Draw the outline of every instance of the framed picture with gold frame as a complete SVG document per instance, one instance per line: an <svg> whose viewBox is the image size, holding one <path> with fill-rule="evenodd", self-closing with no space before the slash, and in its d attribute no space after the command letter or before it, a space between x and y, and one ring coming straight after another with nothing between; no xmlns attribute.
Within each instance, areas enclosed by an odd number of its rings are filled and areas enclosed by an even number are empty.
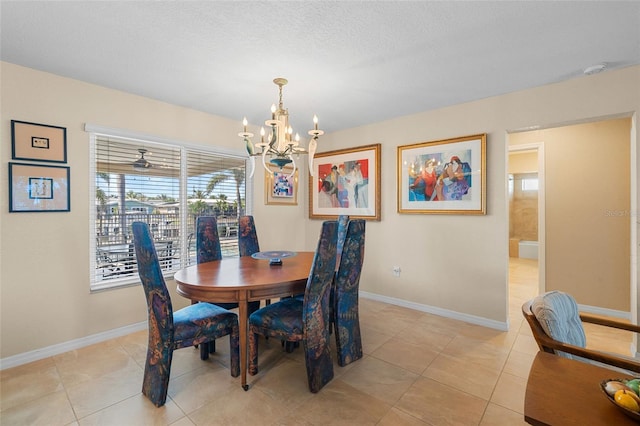
<svg viewBox="0 0 640 426"><path fill-rule="evenodd" d="M381 144L363 146L315 154L313 162L313 176L309 180L309 199L310 205L309 212L310 218L327 219L334 219L340 215L348 215L353 218L381 221L380 174Z"/></svg>
<svg viewBox="0 0 640 426"><path fill-rule="evenodd" d="M436 141L418 143L397 147L397 205L399 213L418 214L453 214L482 215L486 214L486 133Z"/></svg>
<svg viewBox="0 0 640 426"><path fill-rule="evenodd" d="M270 172L265 172L265 204L270 205L297 205L298 179L298 170L293 173L293 167L289 166L281 169Z"/></svg>

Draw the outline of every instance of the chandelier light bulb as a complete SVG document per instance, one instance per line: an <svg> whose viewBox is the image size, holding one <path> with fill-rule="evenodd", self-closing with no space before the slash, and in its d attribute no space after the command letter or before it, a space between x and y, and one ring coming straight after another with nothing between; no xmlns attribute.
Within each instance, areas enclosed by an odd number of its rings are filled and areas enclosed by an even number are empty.
<svg viewBox="0 0 640 426"><path fill-rule="evenodd" d="M275 120L275 116L276 108L275 104L272 104L271 109L272 116L272 120Z"/></svg>
<svg viewBox="0 0 640 426"><path fill-rule="evenodd" d="M318 130L318 120L317 115L314 115L313 120L314 126L314 130Z"/></svg>
<svg viewBox="0 0 640 426"><path fill-rule="evenodd" d="M243 119L243 124L244 130L242 130L246 133L247 132L247 128L248 122L245 116Z"/></svg>

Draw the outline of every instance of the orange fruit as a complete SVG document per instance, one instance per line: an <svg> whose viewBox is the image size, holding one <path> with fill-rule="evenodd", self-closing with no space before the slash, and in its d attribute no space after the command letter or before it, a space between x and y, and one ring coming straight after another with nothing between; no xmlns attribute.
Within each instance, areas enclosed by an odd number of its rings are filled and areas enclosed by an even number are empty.
<svg viewBox="0 0 640 426"><path fill-rule="evenodd" d="M619 405L635 412L640 412L640 405L633 396L630 395L634 393L631 391L623 390L619 390L615 393L614 398L615 402Z"/></svg>

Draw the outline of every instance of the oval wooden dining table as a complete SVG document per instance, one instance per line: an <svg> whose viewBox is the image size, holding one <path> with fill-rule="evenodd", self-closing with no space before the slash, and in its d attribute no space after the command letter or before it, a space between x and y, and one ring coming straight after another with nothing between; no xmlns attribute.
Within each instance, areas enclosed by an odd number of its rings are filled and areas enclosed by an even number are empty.
<svg viewBox="0 0 640 426"><path fill-rule="evenodd" d="M307 281L314 257L315 252L298 252L295 256L283 259L283 264L278 266L270 266L269 260L255 259L250 256L226 258L221 260L197 264L180 270L174 275L178 294L193 301L200 301L216 303L235 302L239 304L239 324L241 375L241 384L244 390L248 390L247 377L247 352L248 302L290 296L296 294L304 293Z"/></svg>

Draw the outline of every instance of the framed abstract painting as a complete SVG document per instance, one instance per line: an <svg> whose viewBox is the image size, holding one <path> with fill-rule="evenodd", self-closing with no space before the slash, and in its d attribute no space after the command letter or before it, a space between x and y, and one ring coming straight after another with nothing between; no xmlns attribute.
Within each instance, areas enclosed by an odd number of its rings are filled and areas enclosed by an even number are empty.
<svg viewBox="0 0 640 426"><path fill-rule="evenodd" d="M309 180L309 218L331 219L341 215L348 215L352 218L359 218L380 221L380 160L381 144L375 144L358 147L315 154L312 169L313 175Z"/></svg>
<svg viewBox="0 0 640 426"><path fill-rule="evenodd" d="M482 215L486 214L486 133L444 140L419 143L397 147L397 205L399 213L414 214L455 214Z"/></svg>
<svg viewBox="0 0 640 426"><path fill-rule="evenodd" d="M269 172L265 172L265 204L270 205L297 205L298 179L298 170L292 175L293 167L285 167L281 170Z"/></svg>

